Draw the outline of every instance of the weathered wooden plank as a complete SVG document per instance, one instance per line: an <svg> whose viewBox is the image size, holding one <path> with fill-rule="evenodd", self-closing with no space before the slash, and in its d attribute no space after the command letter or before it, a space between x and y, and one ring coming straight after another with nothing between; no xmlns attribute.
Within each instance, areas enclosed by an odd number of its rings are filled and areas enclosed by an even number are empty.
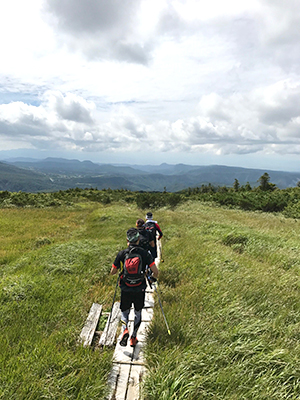
<svg viewBox="0 0 300 400"><path fill-rule="evenodd" d="M140 365L144 365L145 361L144 352L144 342L141 341L139 336L138 339L139 340L133 351L132 359L131 363L134 364Z"/></svg>
<svg viewBox="0 0 300 400"><path fill-rule="evenodd" d="M133 348L129 346L128 347L124 347L118 346L119 347L115 350L113 362L119 365L124 364L129 364L144 365L145 361L143 346L143 342L138 342L136 346Z"/></svg>
<svg viewBox="0 0 300 400"><path fill-rule="evenodd" d="M142 381L144 373L145 367L140 365L132 365L130 372L130 376L129 376L127 392L126 400L139 400L140 398L140 385Z"/></svg>
<svg viewBox="0 0 300 400"><path fill-rule="evenodd" d="M132 365L127 364L124 364L120 365L120 372L119 377L117 383L114 400L126 400L127 398L127 388L131 366Z"/></svg>
<svg viewBox="0 0 300 400"><path fill-rule="evenodd" d="M146 309L153 308L154 306L154 300L145 300L145 303L144 308Z"/></svg>
<svg viewBox="0 0 300 400"><path fill-rule="evenodd" d="M95 332L101 313L102 309L102 305L101 305L97 303L93 303L88 316L85 324L81 332L80 337L80 342L82 342L84 347L85 346L90 346L92 342Z"/></svg>
<svg viewBox="0 0 300 400"><path fill-rule="evenodd" d="M154 301L153 292L146 292L145 297L145 303L144 308L153 308L154 306Z"/></svg>
<svg viewBox="0 0 300 400"><path fill-rule="evenodd" d="M121 368L120 364L114 364L108 378L108 382L109 392L108 397L107 395L106 400L111 400L115 399L115 394L117 386L117 382L120 374L120 370Z"/></svg>
<svg viewBox="0 0 300 400"><path fill-rule="evenodd" d="M121 317L120 304L119 302L115 302L113 306L112 313L111 311L111 316L108 316L108 319L104 330L99 341L99 345L106 346L112 346L114 343L115 338L119 322Z"/></svg>
<svg viewBox="0 0 300 400"><path fill-rule="evenodd" d="M153 301L154 299L154 292L152 289L151 291L147 292L149 291L146 291L145 296L145 301Z"/></svg>
<svg viewBox="0 0 300 400"><path fill-rule="evenodd" d="M146 308L148 309L143 309L142 312L142 319L143 323L145 321L150 322L152 319L154 311L153 308Z"/></svg>
<svg viewBox="0 0 300 400"><path fill-rule="evenodd" d="M150 322L146 321L142 322L137 334L138 342L135 348L130 347L129 339L126 347L120 346L119 342L122 335L120 334L118 338L113 357L113 360L115 363L126 364L131 362L133 364L144 364L145 361L143 348L145 344L146 340L146 336L149 323ZM129 325L129 332L131 333L133 329L133 321L130 321L128 327Z"/></svg>

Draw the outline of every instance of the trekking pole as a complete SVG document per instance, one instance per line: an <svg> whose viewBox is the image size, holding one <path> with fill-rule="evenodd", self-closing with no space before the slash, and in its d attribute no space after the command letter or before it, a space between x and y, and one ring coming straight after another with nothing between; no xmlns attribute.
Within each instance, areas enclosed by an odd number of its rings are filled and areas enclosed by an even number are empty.
<svg viewBox="0 0 300 400"><path fill-rule="evenodd" d="M117 289L120 277L120 275L118 275L117 281L116 283L115 290L113 298L112 305L110 313L108 322L107 326L106 337L105 335L104 347L105 345L107 338L108 333L111 320L112 313L115 300Z"/></svg>
<svg viewBox="0 0 300 400"><path fill-rule="evenodd" d="M154 285L154 288L156 293L158 297L159 303L162 313L167 329L169 335L171 335L171 334L168 323L167 322L164 311L162 305L158 291L156 287L156 285ZM152 285L150 281L150 277L148 277L149 284L152 289Z"/></svg>

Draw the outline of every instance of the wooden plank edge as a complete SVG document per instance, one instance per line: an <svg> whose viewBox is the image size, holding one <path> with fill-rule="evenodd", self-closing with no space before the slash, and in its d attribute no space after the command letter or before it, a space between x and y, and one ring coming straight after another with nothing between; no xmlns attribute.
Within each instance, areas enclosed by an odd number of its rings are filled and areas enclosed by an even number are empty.
<svg viewBox="0 0 300 400"><path fill-rule="evenodd" d="M79 342L83 344L84 347L92 345L91 344L94 336L98 323L102 310L102 305L101 305L97 303L93 303L89 312L87 319L83 328L80 334Z"/></svg>
<svg viewBox="0 0 300 400"><path fill-rule="evenodd" d="M99 341L99 345L102 346L112 346L114 343L115 338L119 322L121 318L120 304L121 303L118 302L114 303L111 315L109 315L103 332Z"/></svg>

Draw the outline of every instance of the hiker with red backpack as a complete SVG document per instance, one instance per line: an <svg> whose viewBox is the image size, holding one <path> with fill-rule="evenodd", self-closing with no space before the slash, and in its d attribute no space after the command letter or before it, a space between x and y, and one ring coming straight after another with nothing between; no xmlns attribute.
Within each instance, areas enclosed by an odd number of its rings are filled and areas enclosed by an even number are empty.
<svg viewBox="0 0 300 400"><path fill-rule="evenodd" d="M128 323L131 305L133 304L135 317L133 331L130 340L130 346L134 348L137 343L137 332L141 322L141 312L145 302L146 278L146 269L151 268L153 280L158 277L158 271L151 253L144 249L140 245L140 236L139 231L135 228L130 228L127 232L127 241L128 247L117 254L111 269L111 275L115 275L120 269L120 281L119 285L121 290L121 298L120 307L121 311L122 333L120 344L122 346L127 346L129 336Z"/></svg>
<svg viewBox="0 0 300 400"><path fill-rule="evenodd" d="M151 232L152 236L154 239L155 247L153 253L152 253L155 259L157 256L157 248L156 237L159 241L162 238L163 234L159 225L157 222L158 221L153 220L153 216L152 212L148 212L146 215L145 229Z"/></svg>

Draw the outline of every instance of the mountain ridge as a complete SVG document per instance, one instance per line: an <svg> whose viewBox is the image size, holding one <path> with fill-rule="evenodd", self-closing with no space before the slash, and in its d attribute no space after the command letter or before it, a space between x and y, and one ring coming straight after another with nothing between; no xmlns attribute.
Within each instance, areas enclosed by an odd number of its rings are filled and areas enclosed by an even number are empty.
<svg viewBox="0 0 300 400"><path fill-rule="evenodd" d="M132 165L100 164L87 160L81 161L74 159L55 158L49 157L41 160L25 159L27 158L0 161L0 190L34 192L64 190L75 187L84 188L94 187L100 189L108 188L115 189L126 189L134 191L161 191L166 190L172 192L180 191L189 187L198 187L209 184L216 186L232 186L236 178L242 186L248 182L252 187L258 185L257 181L266 171L269 175L271 182L281 189L296 186L300 179L300 172L278 171L218 165L205 165L171 164L163 163L159 165Z"/></svg>

